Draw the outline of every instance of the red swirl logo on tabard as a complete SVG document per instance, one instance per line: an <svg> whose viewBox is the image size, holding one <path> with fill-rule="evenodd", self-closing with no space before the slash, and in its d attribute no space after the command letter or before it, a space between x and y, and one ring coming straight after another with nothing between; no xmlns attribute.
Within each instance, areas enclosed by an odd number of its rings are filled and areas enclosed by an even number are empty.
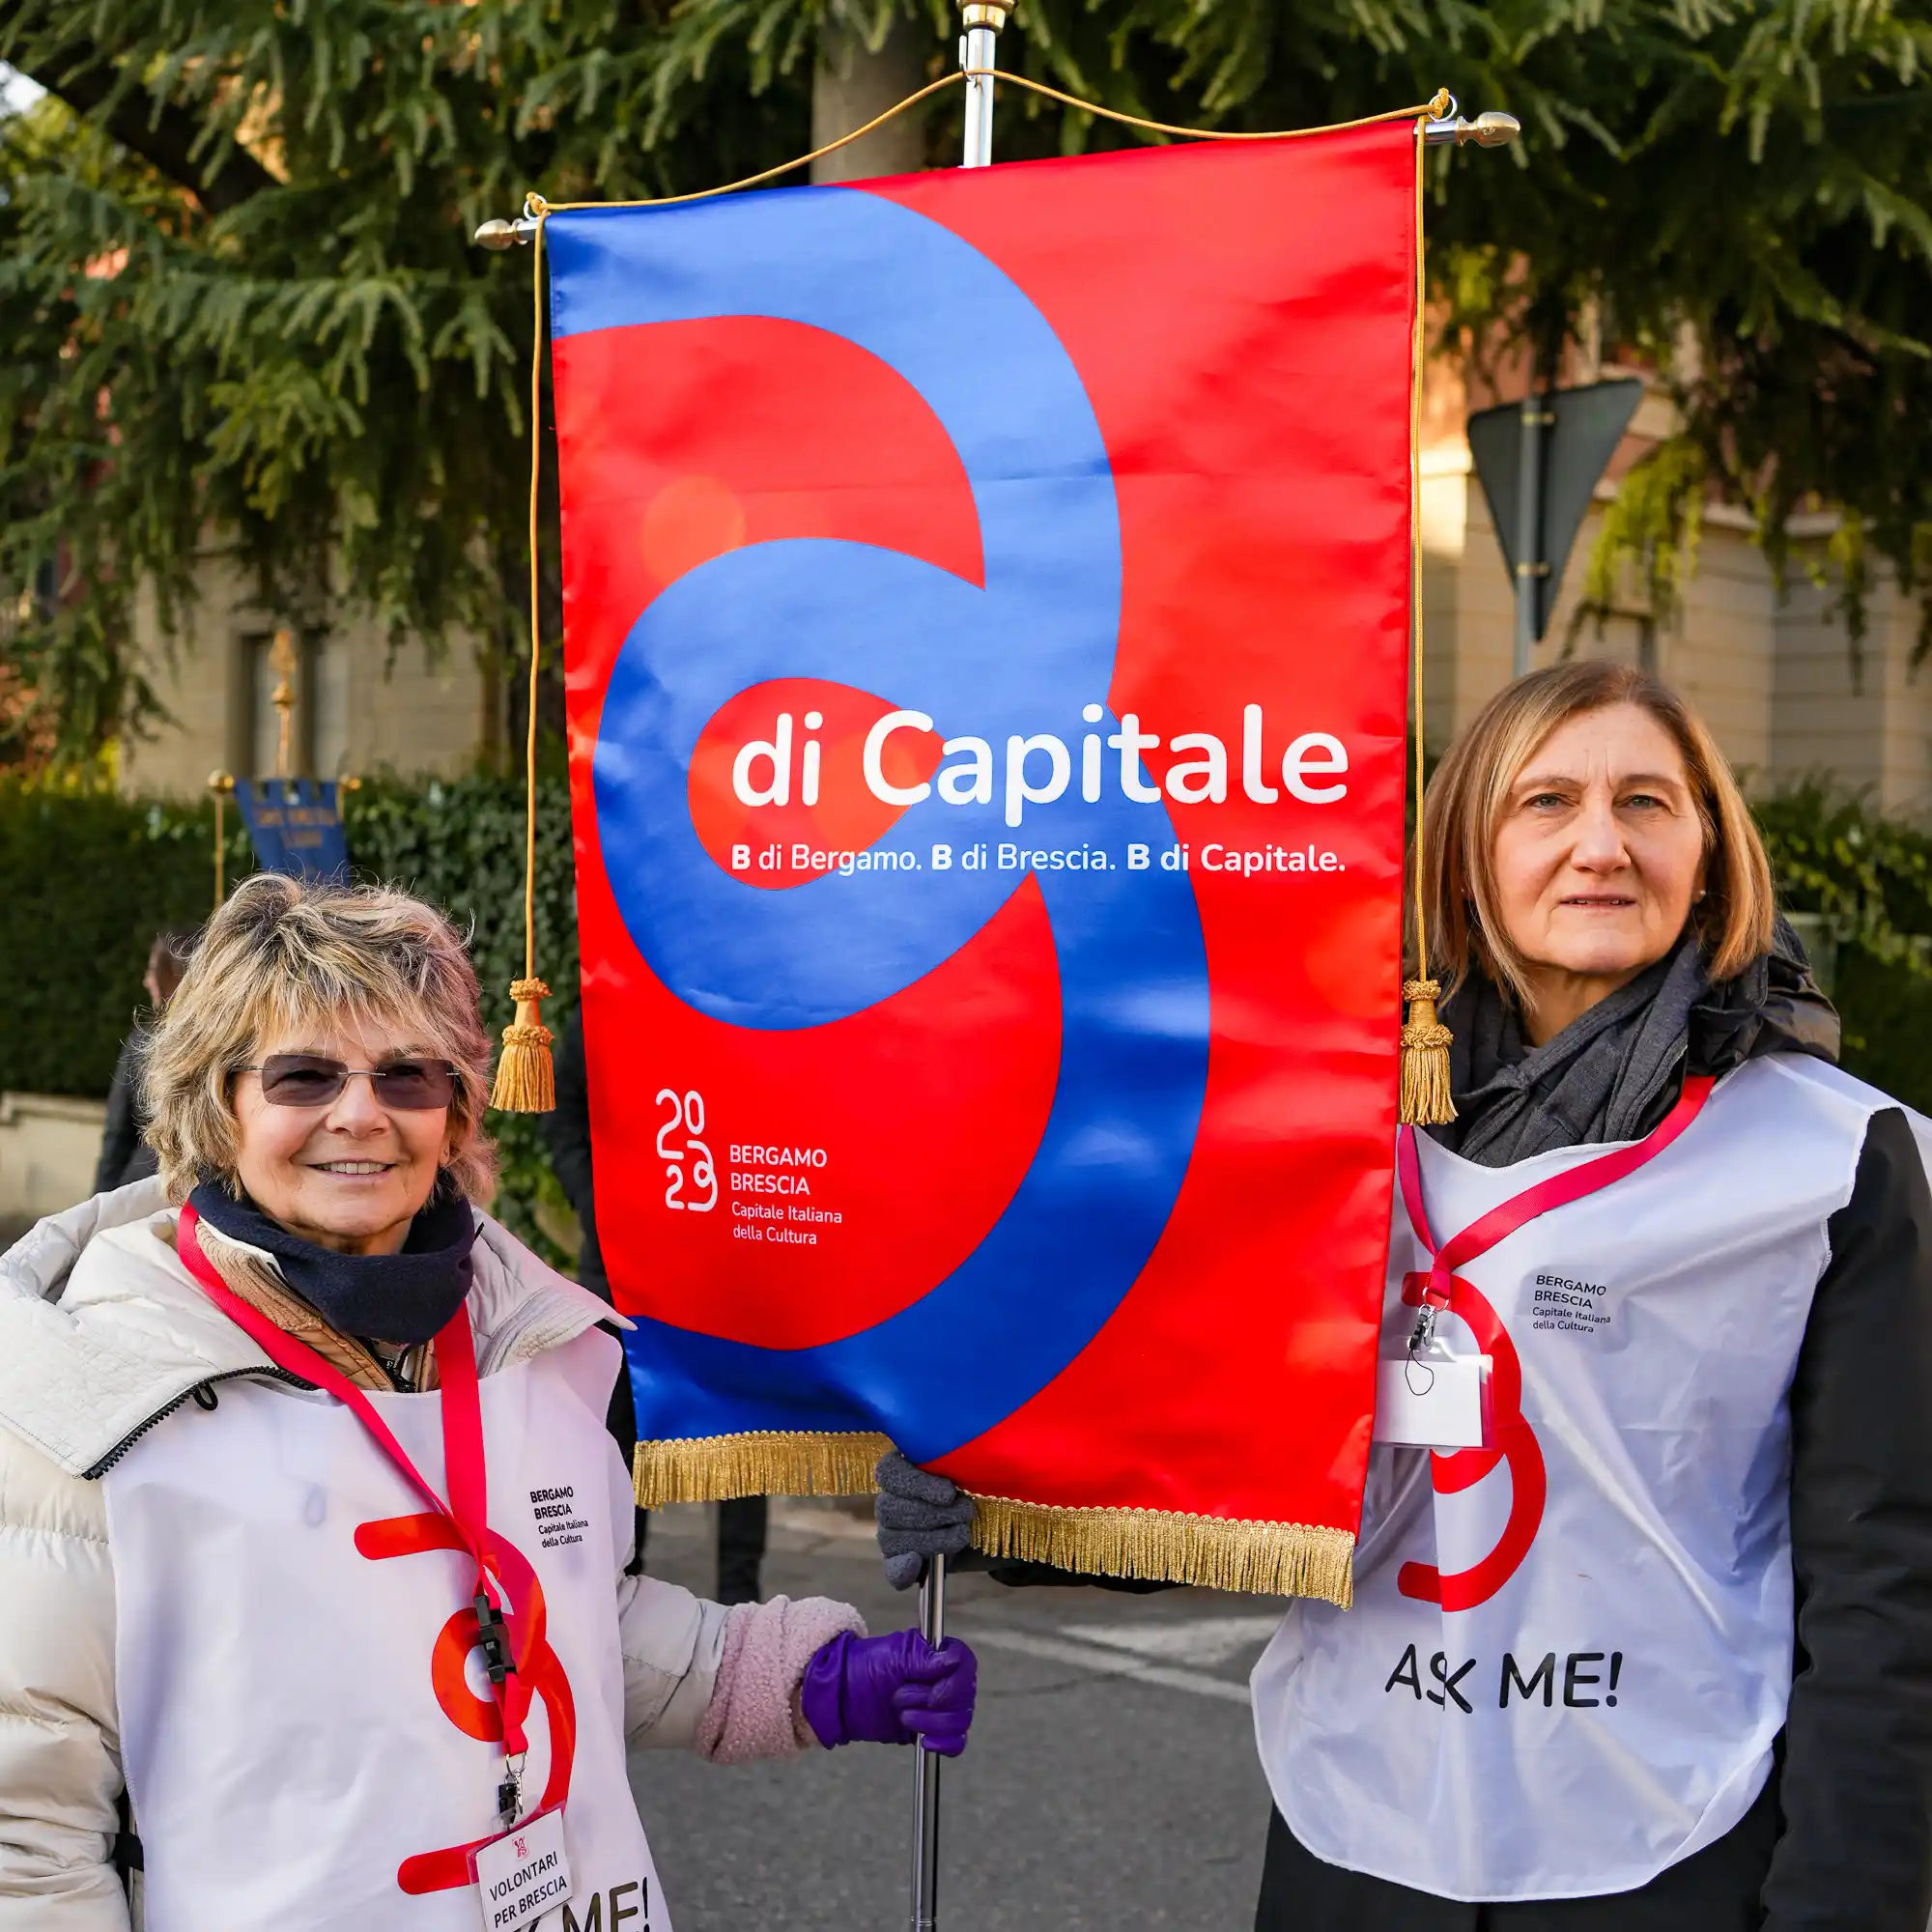
<svg viewBox="0 0 1932 1932"><path fill-rule="evenodd" d="M1547 1497L1547 1478L1540 1444L1521 1409L1522 1378L1520 1359L1505 1326L1483 1293L1461 1275L1452 1278L1449 1311L1467 1323L1481 1350L1492 1357L1494 1441L1491 1447L1431 1454L1432 1484L1437 1494L1461 1493L1491 1474L1500 1463L1506 1464L1512 1485L1510 1512L1497 1543L1486 1558L1461 1571L1444 1575L1435 1566L1413 1562L1403 1565L1396 1579L1399 1592L1411 1599L1437 1604L1446 1611L1467 1610L1489 1600L1510 1579L1526 1556L1540 1527ZM1430 1278L1425 1272L1406 1275L1402 1297L1408 1306L1421 1305Z"/></svg>
<svg viewBox="0 0 1932 1932"><path fill-rule="evenodd" d="M507 1588L506 1622L518 1671L547 1712L551 1742L551 1769L537 1810L562 1802L568 1793L574 1757L577 1717L567 1675L546 1637L546 1604L540 1583L528 1561L498 1533L489 1531L491 1566ZM495 1700L478 1697L466 1680L467 1659L479 1642L475 1610L467 1606L450 1615L435 1638L430 1661L431 1682L440 1707L457 1729L481 1743L498 1744L503 1736L502 1716ZM436 1550L466 1552L454 1527L440 1515L426 1513L363 1523L355 1530L355 1548L366 1559L380 1560ZM406 1858L397 1869L397 1884L404 1892L414 1895L470 1886L469 1856L490 1837Z"/></svg>

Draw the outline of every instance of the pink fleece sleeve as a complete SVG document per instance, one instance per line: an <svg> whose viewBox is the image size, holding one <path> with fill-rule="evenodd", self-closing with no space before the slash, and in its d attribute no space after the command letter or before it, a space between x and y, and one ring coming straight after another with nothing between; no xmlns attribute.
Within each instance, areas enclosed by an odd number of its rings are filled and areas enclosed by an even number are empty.
<svg viewBox="0 0 1932 1932"><path fill-rule="evenodd" d="M865 1621L854 1607L819 1597L792 1601L781 1595L765 1603L736 1606L729 1612L715 1688L697 1728L694 1748L713 1762L733 1763L794 1755L814 1740L798 1705L800 1689L808 1662L822 1646L843 1632L866 1634Z"/></svg>

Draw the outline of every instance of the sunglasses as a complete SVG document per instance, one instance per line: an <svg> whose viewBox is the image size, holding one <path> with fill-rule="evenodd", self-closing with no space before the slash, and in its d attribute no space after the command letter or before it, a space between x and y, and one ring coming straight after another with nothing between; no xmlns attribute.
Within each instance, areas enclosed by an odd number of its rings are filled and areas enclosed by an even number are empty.
<svg viewBox="0 0 1932 1932"><path fill-rule="evenodd" d="M264 1099L271 1105L298 1108L319 1108L335 1102L353 1077L368 1077L375 1098L385 1107L402 1111L430 1111L450 1105L461 1078L452 1063L433 1060L399 1059L374 1069L353 1068L337 1059L302 1054L274 1054L258 1065L236 1069L259 1072Z"/></svg>

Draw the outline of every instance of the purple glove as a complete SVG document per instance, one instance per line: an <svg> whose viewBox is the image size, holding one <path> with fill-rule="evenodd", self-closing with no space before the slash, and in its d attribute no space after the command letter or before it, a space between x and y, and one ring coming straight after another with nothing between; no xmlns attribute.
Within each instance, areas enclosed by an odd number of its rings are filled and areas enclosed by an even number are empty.
<svg viewBox="0 0 1932 1932"><path fill-rule="evenodd" d="M813 1732L828 1749L854 1741L893 1744L922 1743L925 1749L955 1757L964 1750L974 1710L977 1683L977 1657L961 1639L948 1638L935 1650L917 1631L905 1630L871 1638L843 1633L820 1648L809 1662L801 1688L801 1708Z"/></svg>

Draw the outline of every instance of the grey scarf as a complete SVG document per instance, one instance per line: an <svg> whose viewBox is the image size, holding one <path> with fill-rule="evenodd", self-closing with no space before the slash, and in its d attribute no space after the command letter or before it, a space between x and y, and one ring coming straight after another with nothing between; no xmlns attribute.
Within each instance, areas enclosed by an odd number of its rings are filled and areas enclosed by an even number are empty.
<svg viewBox="0 0 1932 1932"><path fill-rule="evenodd" d="M1836 1060L1838 1018L1812 979L1800 941L1780 918L1771 952L1729 981L1712 982L1695 937L1687 934L1664 958L1594 1006L1540 1048L1526 1045L1516 1006L1474 970L1441 1009L1452 1034L1451 1081L1459 1119L1430 1132L1452 1151L1485 1166L1506 1166L1556 1148L1637 1139L1657 1125L1678 1095L1686 1071L1722 1073L1761 1051L1794 1050Z"/></svg>

